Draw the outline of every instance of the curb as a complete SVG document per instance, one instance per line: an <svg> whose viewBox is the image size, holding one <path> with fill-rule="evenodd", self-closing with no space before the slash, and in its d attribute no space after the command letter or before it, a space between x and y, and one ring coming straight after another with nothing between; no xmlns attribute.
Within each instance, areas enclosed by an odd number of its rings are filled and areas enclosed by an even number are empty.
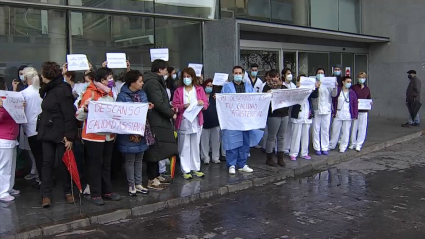
<svg viewBox="0 0 425 239"><path fill-rule="evenodd" d="M324 158L301 165L298 168L281 170L274 175L246 180L236 184L228 185L221 187L217 189L188 196L148 205L137 206L130 209L120 209L110 212L66 222L53 224L44 226L40 226L23 229L19 232L13 235L5 235L0 238L9 239L22 239L39 238L45 236L52 236L72 230L83 228L92 225L103 224L107 224L112 222L126 219L130 217L141 216L165 209L172 208L201 200L236 192L258 186L260 186L304 174L314 170L322 170L334 165L354 159L388 147L408 141L425 135L425 131L418 132L365 147L361 152L356 152L352 151L333 157Z"/></svg>

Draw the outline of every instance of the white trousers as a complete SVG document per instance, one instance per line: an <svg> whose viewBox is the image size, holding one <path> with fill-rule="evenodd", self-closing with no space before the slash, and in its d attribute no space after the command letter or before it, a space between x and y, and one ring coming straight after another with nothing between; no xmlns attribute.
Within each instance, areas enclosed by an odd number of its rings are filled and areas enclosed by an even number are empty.
<svg viewBox="0 0 425 239"><path fill-rule="evenodd" d="M9 196L9 191L12 190L15 182L16 156L17 158L17 149L16 147L14 148L0 148L0 199Z"/></svg>
<svg viewBox="0 0 425 239"><path fill-rule="evenodd" d="M312 134L313 138L313 147L315 151L328 151L329 149L329 133L331 121L331 114L315 114L315 116L313 120L313 130Z"/></svg>
<svg viewBox="0 0 425 239"><path fill-rule="evenodd" d="M337 144L339 140L339 147L340 151L344 151L347 149L349 141L351 125L352 124L352 120L344 120L334 119L332 125L330 143L330 149L335 149L337 145Z"/></svg>
<svg viewBox="0 0 425 239"><path fill-rule="evenodd" d="M200 159L200 147L199 147L202 130L201 130L196 133L191 134L187 134L179 133L178 136L178 144L180 160L181 165L181 169L183 173L189 173L192 171L200 171L201 164Z"/></svg>
<svg viewBox="0 0 425 239"><path fill-rule="evenodd" d="M284 141L283 152L290 152L290 150L292 142L292 134L293 136L292 129L293 124L290 119L287 126L287 130L285 132L284 137Z"/></svg>
<svg viewBox="0 0 425 239"><path fill-rule="evenodd" d="M297 124L292 124L292 140L290 148L290 154L288 155L292 156L297 157L300 151L300 145L301 147L301 156L306 156L308 155L309 147L309 135L310 125L312 124L299 123L295 123Z"/></svg>
<svg viewBox="0 0 425 239"><path fill-rule="evenodd" d="M215 128L207 129L203 128L202 130L201 141L201 158L205 161L203 162L209 163L210 161L209 153L210 151L210 147L211 145L212 159L213 160L219 160L220 158L220 127L213 127Z"/></svg>
<svg viewBox="0 0 425 239"><path fill-rule="evenodd" d="M368 117L368 113L366 112L359 112L358 119L353 121L352 125L351 140L351 146L352 146L357 149L361 149L363 144L364 144L367 132Z"/></svg>

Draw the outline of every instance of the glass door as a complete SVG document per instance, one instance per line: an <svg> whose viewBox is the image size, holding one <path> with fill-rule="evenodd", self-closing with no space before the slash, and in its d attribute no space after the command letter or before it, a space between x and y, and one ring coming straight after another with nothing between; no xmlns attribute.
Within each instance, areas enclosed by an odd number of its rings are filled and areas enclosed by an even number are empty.
<svg viewBox="0 0 425 239"><path fill-rule="evenodd" d="M297 52L295 51L289 51L283 50L283 60L282 58L283 64L283 68L289 68L294 76L298 75L297 68Z"/></svg>
<svg viewBox="0 0 425 239"><path fill-rule="evenodd" d="M258 76L263 79L266 71L270 71L272 69L280 69L280 50L262 50L252 49L254 50L246 49L240 49L240 64L245 70L249 70L251 65L255 63L258 65Z"/></svg>

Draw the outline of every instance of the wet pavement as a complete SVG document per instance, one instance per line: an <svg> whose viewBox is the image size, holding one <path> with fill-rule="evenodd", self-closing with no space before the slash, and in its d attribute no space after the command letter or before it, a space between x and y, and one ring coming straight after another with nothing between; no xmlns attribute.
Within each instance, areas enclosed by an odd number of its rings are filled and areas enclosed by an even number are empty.
<svg viewBox="0 0 425 239"><path fill-rule="evenodd" d="M38 191L23 179L18 179L15 187L23 192L17 197L16 201L9 204L0 204L0 236L17 232L30 228L84 218L113 211L120 209L156 203L218 189L223 186L235 184L256 178L262 178L274 175L278 171L294 169L311 162L319 161L319 157L314 156L312 161L300 159L296 162L287 162L287 169L270 168L264 164L264 154L259 150L252 150L249 165L256 171L252 174L238 174L232 177L228 175L225 164L204 166L201 168L206 174L206 179L186 181L181 178L179 173L174 183L167 189L161 192L152 191L148 196L126 197L120 202L107 202L102 208L93 205L83 198L82 205L69 205L64 202L60 181L54 191L53 206L48 209L42 209ZM328 174L322 172L319 180L317 175L308 180L295 181L289 180L282 185L250 189L242 194L227 196L220 199L215 199L218 207L198 205L199 212L192 216L193 211L183 215L178 210L168 209L174 216L168 216L167 212L163 214L164 218L159 227L149 224L141 225L146 221L153 220L161 220L149 217L142 220L142 224L138 225L134 224L135 229L143 228L154 233L149 238L165 238L159 236L155 236L158 231L163 232L176 228L186 228L182 234L178 231L172 232L177 237L194 234L200 237L202 231L220 234L208 225L214 225L215 221L202 225L203 231L194 225L180 224L183 220L196 222L200 225L199 218L203 212L214 215L208 218L224 222L241 223L238 228L246 224L255 229L254 222L243 222L243 214L255 215L254 211L271 211L271 217L279 219L272 208L261 208L260 206L271 206L274 200L282 200L281 204L292 199L302 189L294 186L295 185L312 188L319 194L305 198L298 196L298 200L306 200L304 206L308 202L314 202L309 199L320 197L325 201L329 200L323 190L332 188L330 183L335 176L357 181L365 181L364 177L376 174L374 170L378 171L404 168L407 169L422 165L421 152L416 152L416 157L410 156L404 151L395 151L395 153L384 156L377 156L380 160L389 163L381 164L362 156L362 162L351 161L349 167L357 170L349 173L343 168L346 163L342 164L337 168L329 170ZM407 129L398 127L398 121L382 119L371 119L368 137L365 147L378 143L417 132L421 128L413 128ZM122 195L127 195L127 188L124 173L120 180L112 181L116 192ZM281 211L283 222L289 218L288 211ZM407 155L410 160L406 163L400 164L398 159L405 159ZM200 233L185 233L192 228ZM330 158L338 156L338 152L331 152ZM389 152L400 146L396 146L381 152ZM243 201L245 206L240 207L234 206ZM270 238L257 236L261 234L253 234L255 238ZM416 147L425 148L416 141ZM119 235L111 233L105 231L106 235ZM243 209L254 209L244 213ZM414 157L418 159L420 163L413 161ZM413 147L409 142L405 147ZM294 225L288 224L288 226L298 228ZM331 170L339 170L334 174ZM250 238L248 234L242 238ZM133 219L132 222L142 219ZM257 205L258 202L266 203ZM295 204L290 207L297 207ZM234 221L234 217L239 219ZM166 221L171 221L167 225ZM102 232L98 231L94 234Z"/></svg>
<svg viewBox="0 0 425 239"><path fill-rule="evenodd" d="M425 238L425 138L423 137L341 164L325 171L286 180L262 187L257 187L210 200L203 201L183 207L171 209L143 217L124 220L106 225L99 225L60 235L55 238L68 239L85 238L89 239L118 238L245 238L387 238Z"/></svg>

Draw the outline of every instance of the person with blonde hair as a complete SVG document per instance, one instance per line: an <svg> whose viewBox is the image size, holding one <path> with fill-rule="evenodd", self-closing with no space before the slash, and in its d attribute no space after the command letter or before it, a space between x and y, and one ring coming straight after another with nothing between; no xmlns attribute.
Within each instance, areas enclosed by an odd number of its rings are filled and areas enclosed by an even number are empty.
<svg viewBox="0 0 425 239"><path fill-rule="evenodd" d="M349 147L350 149L354 149L359 152L360 152L366 137L368 118L368 110L359 110L358 118L354 120L352 126L351 139L351 143ZM360 72L358 75L357 84L352 87L352 89L356 94L358 99L371 99L371 95L370 90L365 84L367 77L366 72Z"/></svg>

